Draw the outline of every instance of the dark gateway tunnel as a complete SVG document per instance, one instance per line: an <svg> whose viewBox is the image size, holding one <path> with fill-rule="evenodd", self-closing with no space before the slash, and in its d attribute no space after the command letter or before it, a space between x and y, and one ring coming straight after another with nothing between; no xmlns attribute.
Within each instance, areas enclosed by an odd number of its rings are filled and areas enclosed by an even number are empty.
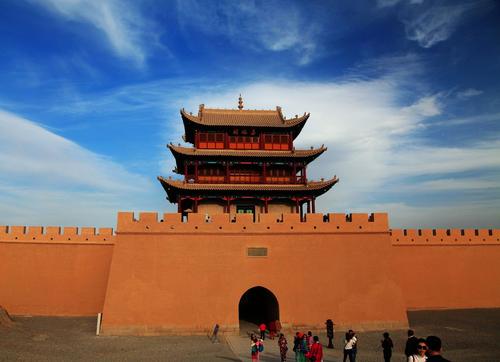
<svg viewBox="0 0 500 362"><path fill-rule="evenodd" d="M260 286L249 289L245 292L241 298L239 304L239 319L256 324L265 323L267 324L271 321L279 320L279 307L277 299L272 292L265 288Z"/></svg>

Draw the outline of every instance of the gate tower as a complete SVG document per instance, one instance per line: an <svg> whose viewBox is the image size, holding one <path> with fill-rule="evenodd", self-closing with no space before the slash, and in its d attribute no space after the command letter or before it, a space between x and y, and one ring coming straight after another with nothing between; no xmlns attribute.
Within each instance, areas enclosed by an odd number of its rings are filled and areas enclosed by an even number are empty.
<svg viewBox="0 0 500 362"><path fill-rule="evenodd" d="M179 213L206 213L210 215L224 213L298 213L302 215L305 211L315 213L315 199L330 189L339 179L335 176L330 180L308 181L306 170L308 164L325 151L326 147L306 149L295 149L293 144L309 117L309 113L289 119L283 116L281 107L277 106L275 110L251 110L243 109L243 101L240 94L238 109L210 109L200 104L197 116L187 112L183 109L180 111L185 131L183 138L185 142L193 144L193 148L170 144L168 146L176 161L174 172L183 176L183 180L176 180L159 176L158 179L167 193L167 199L173 203L177 203Z"/></svg>

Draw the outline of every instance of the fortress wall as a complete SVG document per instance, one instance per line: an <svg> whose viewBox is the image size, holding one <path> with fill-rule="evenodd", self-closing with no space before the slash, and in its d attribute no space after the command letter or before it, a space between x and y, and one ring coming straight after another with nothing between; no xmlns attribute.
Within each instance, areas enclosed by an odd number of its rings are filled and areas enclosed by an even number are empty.
<svg viewBox="0 0 500 362"><path fill-rule="evenodd" d="M95 315L102 310L115 237L111 228L101 228L96 232L95 228L58 227L24 226L0 226L0 302L12 315L75 316Z"/></svg>
<svg viewBox="0 0 500 362"><path fill-rule="evenodd" d="M392 230L391 235L393 253L392 261L398 282L403 291L408 309L475 308L481 308L500 307L500 269L498 265L500 258L500 230L463 230L457 229L443 230Z"/></svg>
<svg viewBox="0 0 500 362"><path fill-rule="evenodd" d="M320 214L307 214L305 222L300 222L299 214L261 214L259 222L253 222L252 215L244 214L232 215L224 214L212 215L208 222L203 214L190 214L187 222L182 222L180 214L164 214L159 222L157 213L141 213L136 220L133 213L119 213L117 235L103 315L103 334L205 333L219 323L225 331L236 331L238 327L238 306L241 296L251 287L262 286L270 290L278 298L281 323L286 326L305 326L312 329L324 329L324 320L333 318L338 327L351 327L368 329L407 327L406 306L387 259L392 249L390 241L386 214L329 214L326 218ZM249 247L267 248L267 256L247 256Z"/></svg>

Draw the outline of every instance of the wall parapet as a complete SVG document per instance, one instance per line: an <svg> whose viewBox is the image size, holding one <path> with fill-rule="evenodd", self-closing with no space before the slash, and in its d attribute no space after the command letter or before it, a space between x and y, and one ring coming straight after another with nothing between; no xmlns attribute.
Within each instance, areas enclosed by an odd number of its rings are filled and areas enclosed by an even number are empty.
<svg viewBox="0 0 500 362"><path fill-rule="evenodd" d="M114 242L115 235L112 228L78 227L42 226L0 226L0 242L4 241L13 242L54 242L58 243L63 242L80 242L84 243L87 242L91 243L98 242Z"/></svg>
<svg viewBox="0 0 500 362"><path fill-rule="evenodd" d="M159 233L202 232L215 233L219 232L252 233L266 233L271 231L278 233L322 232L331 233L385 233L389 231L387 213L374 213L370 214L360 213L345 214L341 213L317 214L306 214L301 221L299 214L278 214L272 213L256 215L254 220L254 214L210 214L195 213L189 214L184 220L180 213L164 213L159 220L158 212L140 212L137 219L134 212L118 212L117 233Z"/></svg>
<svg viewBox="0 0 500 362"><path fill-rule="evenodd" d="M393 245L474 245L500 245L500 229L390 229L391 241Z"/></svg>

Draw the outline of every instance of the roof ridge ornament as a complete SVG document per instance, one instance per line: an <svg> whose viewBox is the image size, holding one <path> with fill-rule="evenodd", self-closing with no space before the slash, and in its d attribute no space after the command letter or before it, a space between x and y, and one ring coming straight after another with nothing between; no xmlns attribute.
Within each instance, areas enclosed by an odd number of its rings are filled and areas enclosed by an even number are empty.
<svg viewBox="0 0 500 362"><path fill-rule="evenodd" d="M241 95L240 93L238 100L238 109L241 110L243 109L243 100Z"/></svg>

